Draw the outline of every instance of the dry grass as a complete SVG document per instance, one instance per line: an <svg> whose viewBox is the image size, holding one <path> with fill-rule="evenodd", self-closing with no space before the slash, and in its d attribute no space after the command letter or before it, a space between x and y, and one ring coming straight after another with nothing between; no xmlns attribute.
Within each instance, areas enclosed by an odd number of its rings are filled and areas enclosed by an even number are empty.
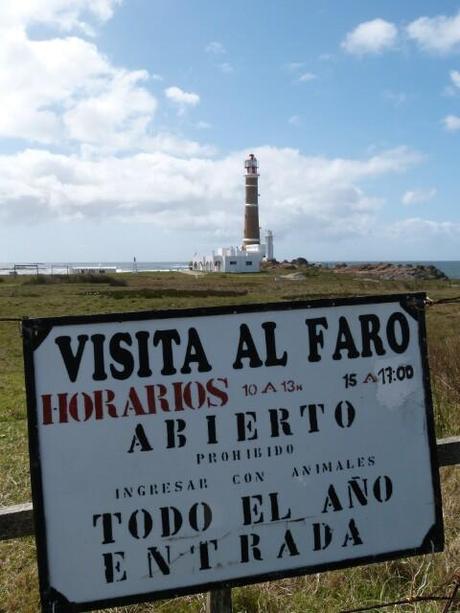
<svg viewBox="0 0 460 613"><path fill-rule="evenodd" d="M0 317L38 316L143 310L302 299L334 295L355 295L426 290L433 299L458 296L459 288L448 282L369 282L316 271L302 279L290 280L277 273L241 276L209 275L194 277L177 273L123 275L121 287L115 286L108 279L95 285L83 279L72 283L36 283L23 285L24 278L6 279L0 284ZM414 596L449 593L452 574L460 569L460 483L459 466L441 469L446 545L444 553L266 583L234 589L233 596L235 613L278 612L291 613L310 612L333 613L341 610ZM30 500L21 341L16 323L0 323L0 506ZM437 433L438 437L460 434L460 303L431 306L427 316L429 352ZM24 538L0 544L0 613L34 613L39 610L34 539ZM205 612L205 595L198 595L157 603L117 608L110 611L131 613L158 611L164 613ZM441 603L424 603L390 608L385 611L432 613L443 611Z"/></svg>

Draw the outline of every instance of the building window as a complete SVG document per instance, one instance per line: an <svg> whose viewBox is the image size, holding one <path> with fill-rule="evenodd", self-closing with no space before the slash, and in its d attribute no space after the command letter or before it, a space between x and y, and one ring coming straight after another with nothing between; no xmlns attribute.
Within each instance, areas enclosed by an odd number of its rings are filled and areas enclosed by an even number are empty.
<svg viewBox="0 0 460 613"><path fill-rule="evenodd" d="M246 261L246 266L250 266L254 263L252 261Z"/></svg>
<svg viewBox="0 0 460 613"><path fill-rule="evenodd" d="M233 260L230 260L229 263L231 265L237 265L237 261Z"/></svg>

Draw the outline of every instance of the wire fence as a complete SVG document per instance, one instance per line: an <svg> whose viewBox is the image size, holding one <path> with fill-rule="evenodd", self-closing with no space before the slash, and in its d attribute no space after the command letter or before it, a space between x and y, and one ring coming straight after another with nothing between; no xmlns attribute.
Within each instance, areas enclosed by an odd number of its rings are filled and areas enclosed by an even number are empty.
<svg viewBox="0 0 460 613"><path fill-rule="evenodd" d="M432 593L427 595L413 595L393 601L375 603L356 608L340 610L340 613L364 613L370 611L384 610L390 607L403 607L421 605L425 603L439 603L444 605L440 613L452 613L460 611L460 569L457 570ZM34 533L33 520L33 508L31 502L22 505L0 508L0 540L23 537ZM453 437L442 441L438 441L438 457L440 466L460 465L460 437ZM207 612L231 613L232 609L230 587L209 593ZM460 296L432 300L428 296L424 304L430 308L440 305L460 303ZM28 318L28 316L20 317L0 317L0 323L20 323ZM443 593L446 589L447 593Z"/></svg>
<svg viewBox="0 0 460 613"><path fill-rule="evenodd" d="M436 591L440 591L441 587L451 586L451 593L447 595L442 595L436 594L411 596L403 599L356 608L343 610L339 613L360 613L384 609L391 606L402 606L428 602L444 602L445 604L442 613L454 612L459 610L456 605L460 603L460 599L457 595L460 587L460 571L453 574L448 581L443 583Z"/></svg>

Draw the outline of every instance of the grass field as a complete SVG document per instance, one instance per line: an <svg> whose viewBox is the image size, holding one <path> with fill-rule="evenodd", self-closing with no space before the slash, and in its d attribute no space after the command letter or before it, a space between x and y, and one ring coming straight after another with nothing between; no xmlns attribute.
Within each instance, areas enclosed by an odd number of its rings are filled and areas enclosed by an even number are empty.
<svg viewBox="0 0 460 613"><path fill-rule="evenodd" d="M73 279L71 283L64 278L0 277L0 318L51 316L134 311L305 299L330 296L368 295L412 291L426 291L433 300L459 298L460 282L446 281L381 281L358 279L349 276L308 269L302 279L289 279L281 272L261 273L257 275L211 275L195 276L178 273L143 273L100 279ZM460 467L441 468L441 476L447 549L443 553L310 576L255 585L233 590L234 612L334 612L413 596L446 595L451 591L453 574L460 569ZM18 322L0 322L0 507L30 500L25 401L21 340ZM437 438L460 434L460 301L432 305L427 312L428 342ZM0 613L39 611L34 539L25 538L0 543ZM114 611L161 611L165 613L205 610L205 595L200 595L152 604L110 609ZM442 602L424 603L389 608L385 611L416 611L427 613L442 611Z"/></svg>

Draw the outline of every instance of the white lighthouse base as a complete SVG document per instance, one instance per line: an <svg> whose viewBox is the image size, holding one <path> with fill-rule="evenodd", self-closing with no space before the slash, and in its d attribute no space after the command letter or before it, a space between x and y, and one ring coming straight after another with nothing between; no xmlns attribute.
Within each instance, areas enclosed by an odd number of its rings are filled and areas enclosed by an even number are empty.
<svg viewBox="0 0 460 613"><path fill-rule="evenodd" d="M220 248L212 252L212 255L200 256L194 256L191 263L191 268L196 271L211 272L240 273L249 273L260 272L261 263L265 255L265 245L260 244L258 245L250 245L243 249L236 247Z"/></svg>

